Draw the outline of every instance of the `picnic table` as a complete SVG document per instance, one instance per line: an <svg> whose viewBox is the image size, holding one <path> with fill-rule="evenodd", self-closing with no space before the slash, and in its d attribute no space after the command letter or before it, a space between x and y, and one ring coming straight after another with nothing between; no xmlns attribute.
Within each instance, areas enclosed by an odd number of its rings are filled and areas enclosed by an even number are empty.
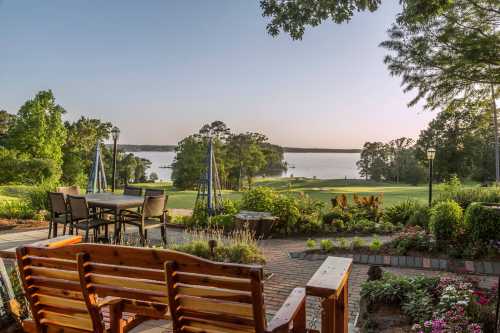
<svg viewBox="0 0 500 333"><path fill-rule="evenodd" d="M86 194L85 197L90 208L95 209L97 208L106 209L112 212L114 216L115 227L114 228L114 243L118 243L120 239L121 233L121 223L119 219L120 213L123 209L137 208L142 206L144 199L142 196L120 195L107 192L109 193L100 193Z"/></svg>

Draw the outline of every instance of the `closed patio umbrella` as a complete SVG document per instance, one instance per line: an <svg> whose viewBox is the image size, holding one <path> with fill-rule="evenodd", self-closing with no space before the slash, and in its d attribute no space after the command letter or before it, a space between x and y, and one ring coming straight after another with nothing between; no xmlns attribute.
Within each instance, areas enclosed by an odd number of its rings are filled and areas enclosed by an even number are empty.
<svg viewBox="0 0 500 333"><path fill-rule="evenodd" d="M86 193L97 193L104 192L107 187L106 177L105 175L103 161L102 162L101 146L99 142L96 145L95 153L90 173L88 180L88 183Z"/></svg>

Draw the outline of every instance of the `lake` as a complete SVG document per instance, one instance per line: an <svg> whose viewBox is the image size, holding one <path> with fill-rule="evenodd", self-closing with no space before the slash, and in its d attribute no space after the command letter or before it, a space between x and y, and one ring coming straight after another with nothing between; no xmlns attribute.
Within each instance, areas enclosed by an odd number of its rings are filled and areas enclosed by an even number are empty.
<svg viewBox="0 0 500 333"><path fill-rule="evenodd" d="M347 177L349 179L360 179L356 165L356 162L359 158L359 153L285 153L284 157L289 166L288 171L282 175L287 178L292 175L295 177L302 177L324 179L342 179ZM134 152L135 155L149 160L153 163L151 167L147 173L156 172L161 180L170 180L172 169L163 167L168 166L173 162L175 156L175 152Z"/></svg>

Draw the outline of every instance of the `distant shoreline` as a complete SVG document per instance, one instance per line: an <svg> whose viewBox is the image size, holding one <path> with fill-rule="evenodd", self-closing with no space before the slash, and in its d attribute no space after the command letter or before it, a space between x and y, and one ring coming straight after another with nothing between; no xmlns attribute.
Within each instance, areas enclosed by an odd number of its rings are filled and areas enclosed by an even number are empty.
<svg viewBox="0 0 500 333"><path fill-rule="evenodd" d="M120 149L127 152L171 152L175 150L176 145L143 145L123 144L119 144L118 147ZM284 152L291 153L360 153L362 149L356 149L318 148L309 148L287 147L283 147Z"/></svg>

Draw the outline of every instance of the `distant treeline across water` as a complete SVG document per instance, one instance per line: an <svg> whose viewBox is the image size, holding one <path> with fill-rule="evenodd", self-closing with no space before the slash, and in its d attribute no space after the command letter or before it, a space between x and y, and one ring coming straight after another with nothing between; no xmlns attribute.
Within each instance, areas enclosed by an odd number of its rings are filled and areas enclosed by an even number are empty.
<svg viewBox="0 0 500 333"><path fill-rule="evenodd" d="M119 144L118 148L124 151L131 152L170 152L175 150L176 145L141 145L123 144ZM307 148L287 147L283 147L284 152L291 153L360 153L362 149L341 149L319 148Z"/></svg>

